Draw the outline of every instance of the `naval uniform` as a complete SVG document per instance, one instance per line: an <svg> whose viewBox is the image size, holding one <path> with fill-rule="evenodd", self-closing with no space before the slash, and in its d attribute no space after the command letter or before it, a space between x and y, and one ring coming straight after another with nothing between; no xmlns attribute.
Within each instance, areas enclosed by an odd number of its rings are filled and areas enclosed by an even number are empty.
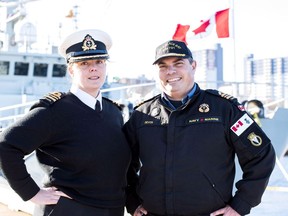
<svg viewBox="0 0 288 216"><path fill-rule="evenodd" d="M179 107L174 109L173 106L178 106L176 102L166 100L164 94L155 96L136 107L130 119L124 126L124 130L132 149L132 160L131 167L128 172L128 191L127 208L130 213L134 212L136 207L140 204L148 211L148 215L164 216L207 216L214 211L229 205L241 215L249 214L251 208L259 204L275 164L275 154L274 149L269 139L258 125L249 116L235 98L221 93L215 90L201 90L196 83L184 102ZM235 152L244 173L243 179L236 183L237 193L232 196L233 184L235 173Z"/></svg>
<svg viewBox="0 0 288 216"><path fill-rule="evenodd" d="M39 208L45 212L40 215L61 216L65 215L82 216L124 216L126 173L131 157L130 149L122 131L123 121L122 114L118 106L108 99L102 98L102 110L98 113L87 104L83 103L85 96L80 99L74 94L70 92L64 94L56 93L41 99L39 103L33 105L28 114L0 134L0 163L4 173L13 189L17 192L24 201L31 199L40 189L25 169L23 157L36 150L36 156L47 177L44 183L46 187L55 186L73 199L61 197L57 205L49 205Z"/></svg>

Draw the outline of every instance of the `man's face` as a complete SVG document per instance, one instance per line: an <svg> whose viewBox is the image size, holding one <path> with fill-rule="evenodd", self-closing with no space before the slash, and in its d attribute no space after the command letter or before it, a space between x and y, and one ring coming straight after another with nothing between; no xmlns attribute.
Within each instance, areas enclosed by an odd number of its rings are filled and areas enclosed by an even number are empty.
<svg viewBox="0 0 288 216"><path fill-rule="evenodd" d="M166 57L158 61L157 66L158 66L160 82L162 89L169 98L173 100L182 100L188 93L192 88L194 84L194 78L196 63L194 60L191 64L188 59L186 59L175 57Z"/></svg>

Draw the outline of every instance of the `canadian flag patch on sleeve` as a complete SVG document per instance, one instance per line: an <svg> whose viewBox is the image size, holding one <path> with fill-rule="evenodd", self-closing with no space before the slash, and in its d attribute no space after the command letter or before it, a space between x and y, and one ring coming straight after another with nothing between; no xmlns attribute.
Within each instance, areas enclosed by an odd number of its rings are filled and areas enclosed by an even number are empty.
<svg viewBox="0 0 288 216"><path fill-rule="evenodd" d="M247 113L245 114L234 124L232 126L230 129L238 136L240 136L253 122L253 121L249 116Z"/></svg>

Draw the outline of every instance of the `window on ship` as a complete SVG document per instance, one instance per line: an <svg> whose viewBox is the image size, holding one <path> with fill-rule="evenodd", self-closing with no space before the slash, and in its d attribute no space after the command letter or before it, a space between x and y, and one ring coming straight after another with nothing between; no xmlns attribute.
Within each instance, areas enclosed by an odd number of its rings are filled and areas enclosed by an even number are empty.
<svg viewBox="0 0 288 216"><path fill-rule="evenodd" d="M28 75L29 63L19 62L15 62L15 70L14 75L21 75L26 76Z"/></svg>
<svg viewBox="0 0 288 216"><path fill-rule="evenodd" d="M8 75L9 73L9 66L10 66L8 61L0 61L0 75Z"/></svg>
<svg viewBox="0 0 288 216"><path fill-rule="evenodd" d="M33 76L44 77L48 76L47 75L48 68L48 64L40 63L34 63L34 69Z"/></svg>
<svg viewBox="0 0 288 216"><path fill-rule="evenodd" d="M62 64L54 64L53 66L52 77L65 77L66 75L66 65Z"/></svg>

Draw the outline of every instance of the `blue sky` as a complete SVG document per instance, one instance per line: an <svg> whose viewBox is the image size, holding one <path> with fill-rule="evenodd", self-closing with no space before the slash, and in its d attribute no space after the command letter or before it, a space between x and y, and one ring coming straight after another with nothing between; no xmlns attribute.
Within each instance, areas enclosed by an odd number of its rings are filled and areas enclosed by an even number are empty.
<svg viewBox="0 0 288 216"><path fill-rule="evenodd" d="M190 25L192 30L199 26L200 20L208 19L215 12L231 6L232 0L141 0L73 0L69 1L63 0L40 0L27 4L28 19L35 24L39 31L38 35L43 39L36 46L47 44L48 37L50 44L57 44L62 36L75 30L75 20L64 17L74 6L78 4L77 29L90 28L98 28L107 31L111 36L114 42L111 51L111 63L108 68L110 74L114 75L136 77L144 73L149 77L154 75L155 69L152 65L156 46L171 38L178 23ZM238 80L241 76L243 57L253 52L255 58L264 58L288 56L288 51L286 44L288 32L285 28L288 17L287 9L285 0L234 0L234 14L235 44L233 38L219 39L214 35L202 39L188 40L189 47L193 50L197 50L214 47L215 43L221 43L224 49L224 77L227 81ZM234 68L234 44L235 46L235 53L236 77L232 76Z"/></svg>

